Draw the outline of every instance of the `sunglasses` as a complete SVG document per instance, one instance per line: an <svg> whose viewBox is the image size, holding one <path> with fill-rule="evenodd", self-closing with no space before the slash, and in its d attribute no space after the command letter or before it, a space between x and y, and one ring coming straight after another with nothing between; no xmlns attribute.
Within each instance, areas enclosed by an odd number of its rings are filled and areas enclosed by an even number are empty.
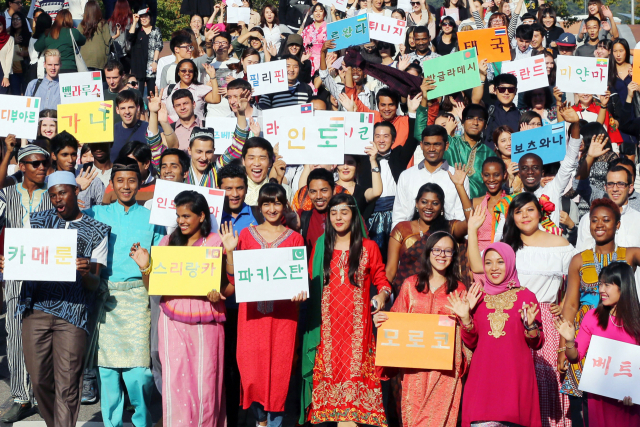
<svg viewBox="0 0 640 427"><path fill-rule="evenodd" d="M410 2L410 5L414 6L415 5L420 5L420 2Z"/></svg>
<svg viewBox="0 0 640 427"><path fill-rule="evenodd" d="M516 88L514 87L504 87L498 86L500 87L497 87L498 92L502 94L506 92L512 94L516 92Z"/></svg>
<svg viewBox="0 0 640 427"><path fill-rule="evenodd" d="M129 84L128 85L135 87L138 86L138 81L131 81L127 83Z"/></svg>
<svg viewBox="0 0 640 427"><path fill-rule="evenodd" d="M442 22L441 25L443 27L453 27L453 23L449 22Z"/></svg>
<svg viewBox="0 0 640 427"><path fill-rule="evenodd" d="M42 165L47 166L48 162L48 160L39 160L37 161L24 161L21 163L29 164L34 168L36 169L40 167Z"/></svg>
<svg viewBox="0 0 640 427"><path fill-rule="evenodd" d="M194 72L194 70L192 69L180 69L179 72L185 74L193 74Z"/></svg>

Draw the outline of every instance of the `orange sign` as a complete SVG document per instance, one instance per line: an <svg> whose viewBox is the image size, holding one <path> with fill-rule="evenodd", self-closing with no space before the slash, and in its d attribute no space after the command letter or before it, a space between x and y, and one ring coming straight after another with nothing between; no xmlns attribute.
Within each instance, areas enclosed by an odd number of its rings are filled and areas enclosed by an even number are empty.
<svg viewBox="0 0 640 427"><path fill-rule="evenodd" d="M633 75L632 76L632 81L637 83L640 84L640 49L634 49L633 52L634 58L638 58L638 60L633 60L632 71Z"/></svg>
<svg viewBox="0 0 640 427"><path fill-rule="evenodd" d="M455 342L455 320L448 316L429 314L399 313L387 312L389 319L383 323L378 330L377 339L375 365L380 366L426 369L453 370L453 358Z"/></svg>
<svg viewBox="0 0 640 427"><path fill-rule="evenodd" d="M485 59L490 63L505 61L511 61L510 45L506 27L501 27L497 28L493 28L459 32L457 34L460 51L476 47L478 56L478 61Z"/></svg>

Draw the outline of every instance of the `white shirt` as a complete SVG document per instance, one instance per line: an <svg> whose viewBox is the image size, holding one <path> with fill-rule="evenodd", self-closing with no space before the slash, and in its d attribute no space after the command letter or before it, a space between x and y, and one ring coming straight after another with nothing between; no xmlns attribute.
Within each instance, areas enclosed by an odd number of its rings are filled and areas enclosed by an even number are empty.
<svg viewBox="0 0 640 427"><path fill-rule="evenodd" d="M627 204L622 207L622 211L620 227L616 234L615 241L618 246L625 247L635 247L640 246L640 213ZM590 216L587 214L581 218L578 228L578 234L576 248L579 252L589 249L593 249L595 245L595 241L590 232Z"/></svg>
<svg viewBox="0 0 640 427"><path fill-rule="evenodd" d="M82 20L83 18L85 6L88 0L68 0L69 6L69 10L72 15L72 19L77 20Z"/></svg>
<svg viewBox="0 0 640 427"><path fill-rule="evenodd" d="M383 189L382 193L380 197L397 196L397 185L394 178L390 168L389 163L387 159L381 159L379 162L379 166L381 175L381 179L383 184Z"/></svg>
<svg viewBox="0 0 640 427"><path fill-rule="evenodd" d="M265 25L261 27L264 33L264 38L266 43L270 43L275 44L277 52L279 51L281 42L282 40L279 25L275 25L271 28Z"/></svg>
<svg viewBox="0 0 640 427"><path fill-rule="evenodd" d="M572 258L576 252L572 245L557 247L533 247L525 246L517 251L516 256L516 261L518 276L521 285L534 293L539 303L558 303L558 291L563 282L563 277L568 273L568 269Z"/></svg>
<svg viewBox="0 0 640 427"><path fill-rule="evenodd" d="M175 63L175 55L171 54L173 55L166 56L159 58L157 66L156 81L156 87L160 88L161 78L162 72L164 67L169 65L173 63ZM167 78L169 78L169 74L167 74Z"/></svg>
<svg viewBox="0 0 640 427"><path fill-rule="evenodd" d="M454 219L463 221L465 218L463 208L455 186L451 180L448 172L454 173L456 169L444 161L442 165L433 173L429 172L426 168L423 162L401 173L397 185L397 193L394 204L392 218L392 230L399 222L412 220L415 210L415 200L421 186L429 182L437 184L442 188L445 195L445 218L449 220ZM465 177L464 188L467 194L469 194L469 180Z"/></svg>

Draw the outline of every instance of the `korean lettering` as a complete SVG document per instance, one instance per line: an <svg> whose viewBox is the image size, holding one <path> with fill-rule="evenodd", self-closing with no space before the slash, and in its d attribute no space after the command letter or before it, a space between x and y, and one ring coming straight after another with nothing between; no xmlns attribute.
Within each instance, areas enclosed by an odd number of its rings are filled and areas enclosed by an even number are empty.
<svg viewBox="0 0 640 427"><path fill-rule="evenodd" d="M289 266L290 272L290 279L295 280L300 280L304 278L302 276L298 277L295 277L294 274L300 274L304 271L304 267L303 266L298 264L299 265L291 265Z"/></svg>
<svg viewBox="0 0 640 427"><path fill-rule="evenodd" d="M494 43L491 43L492 48L495 50L499 49L501 53L504 52L504 46L503 39L498 37L499 38L493 38L490 40Z"/></svg>
<svg viewBox="0 0 640 427"><path fill-rule="evenodd" d="M431 348L440 349L450 349L450 346L447 346L449 339L449 333L445 332L435 332L435 336L434 339L439 343L436 345L432 345Z"/></svg>
<svg viewBox="0 0 640 427"><path fill-rule="evenodd" d="M526 80L530 78L530 71L528 67L524 68L522 68L519 73L522 80Z"/></svg>
<svg viewBox="0 0 640 427"><path fill-rule="evenodd" d="M182 270L183 266L181 265L183 264L182 262L178 263L179 262L172 262L171 265L170 273L175 274L177 273L178 274L182 275Z"/></svg>
<svg viewBox="0 0 640 427"><path fill-rule="evenodd" d="M171 199L170 206L166 207L169 203L169 199L160 197L161 198L156 199L157 204L158 208L163 209L176 209L175 206L175 202Z"/></svg>
<svg viewBox="0 0 640 427"><path fill-rule="evenodd" d="M21 247L10 247L9 250L9 254L8 261L12 261L18 254L19 252L19 256L20 264L23 264L23 260L25 256L24 250L24 246L19 246Z"/></svg>
<svg viewBox="0 0 640 427"><path fill-rule="evenodd" d="M153 274L167 274L166 267L163 266L161 262L156 266L155 267L153 271Z"/></svg>
<svg viewBox="0 0 640 427"><path fill-rule="evenodd" d="M596 367L600 368L605 369L605 376L608 374L610 362L611 362L611 358L610 356L606 358L607 359L601 357L595 358L592 359L594 368Z"/></svg>
<svg viewBox="0 0 640 427"><path fill-rule="evenodd" d="M531 141L528 143L527 150L527 151L531 151L536 149L536 143L535 141Z"/></svg>
<svg viewBox="0 0 640 427"><path fill-rule="evenodd" d="M409 337L409 341L411 341L411 344L407 344L407 347L425 348L425 345L419 344L423 342L423 339L424 331L409 330L408 333Z"/></svg>
<svg viewBox="0 0 640 427"><path fill-rule="evenodd" d="M186 265L185 269L189 272L189 276L192 278L196 278L198 273L197 272L199 265L198 263L188 262Z"/></svg>
<svg viewBox="0 0 640 427"><path fill-rule="evenodd" d="M581 77L580 78L581 81L586 82L586 79L582 76L587 77L589 76L589 72L585 66L582 70L582 68L578 68L576 71L576 74Z"/></svg>
<svg viewBox="0 0 640 427"><path fill-rule="evenodd" d="M292 143L292 139L294 143L296 139L300 136L300 132L297 129L293 128L289 130L288 135L289 139L288 144L288 148L293 149L304 149L304 146L293 146ZM306 137L306 128L304 127L303 126L301 134L302 138L301 141L304 141Z"/></svg>
<svg viewBox="0 0 640 427"><path fill-rule="evenodd" d="M110 109L110 104L101 104L101 108L97 109L102 113L102 121L94 121L94 115L92 112L90 115L90 124L102 124L103 126L103 131L106 131L107 127L107 123L108 115L110 112L109 107Z"/></svg>
<svg viewBox="0 0 640 427"><path fill-rule="evenodd" d="M631 368L631 362L629 361L622 361L620 367L620 372L616 373L614 373L613 377L622 376L632 377Z"/></svg>
<svg viewBox="0 0 640 427"><path fill-rule="evenodd" d="M246 281L251 282L251 279L254 274L250 272L250 268L247 268L247 270L241 270L237 273L239 273L239 281Z"/></svg>
<svg viewBox="0 0 640 427"><path fill-rule="evenodd" d="M476 41L466 41L465 43L464 41L464 46L463 50L469 49L475 47L477 47L477 45Z"/></svg>
<svg viewBox="0 0 640 427"><path fill-rule="evenodd" d="M258 74L250 74L249 77L249 79L253 87L255 87L259 86L259 81Z"/></svg>
<svg viewBox="0 0 640 427"><path fill-rule="evenodd" d="M271 72L267 72L262 74L262 80L263 82L267 82L271 83Z"/></svg>
<svg viewBox="0 0 640 427"><path fill-rule="evenodd" d="M539 141L540 143L540 148L548 148L550 144L550 139L548 138L543 138Z"/></svg>
<svg viewBox="0 0 640 427"><path fill-rule="evenodd" d="M384 342L380 343L380 345L385 346L391 346L396 347L400 345L399 343L395 343L392 341L398 339L399 335L399 331L398 330L388 329L384 329L384 338L388 340L388 342Z"/></svg>
<svg viewBox="0 0 640 427"><path fill-rule="evenodd" d="M275 77L277 82L281 83L285 81L284 78L283 74L283 70L276 70L274 74Z"/></svg>
<svg viewBox="0 0 640 427"><path fill-rule="evenodd" d="M61 265L69 265L70 263L70 259L72 258L71 251L71 247L56 247L56 253L54 257L56 260L56 264Z"/></svg>
<svg viewBox="0 0 640 427"><path fill-rule="evenodd" d="M331 124L329 128L320 128L319 130L321 139L325 140L325 145L318 145L318 147L324 148L337 147L337 144L331 145L329 140L335 140L338 138L337 135L329 135L325 136L325 132L337 132L338 128L342 128L344 126L341 124Z"/></svg>
<svg viewBox="0 0 640 427"><path fill-rule="evenodd" d="M48 264L49 252L49 248L46 246L40 247L42 248L34 247L32 249L32 260L34 261L38 261L42 264Z"/></svg>
<svg viewBox="0 0 640 427"><path fill-rule="evenodd" d="M524 153L523 146L522 144L516 144L515 146L515 150L513 154L519 154Z"/></svg>
<svg viewBox="0 0 640 427"><path fill-rule="evenodd" d="M356 34L364 34L366 30L366 27L364 22L360 22L362 23L358 23L355 28L356 32Z"/></svg>
<svg viewBox="0 0 640 427"><path fill-rule="evenodd" d="M257 269L258 273L257 273L259 277L263 280L269 281L269 276L268 267L266 267L264 268L265 272L263 277L263 269Z"/></svg>

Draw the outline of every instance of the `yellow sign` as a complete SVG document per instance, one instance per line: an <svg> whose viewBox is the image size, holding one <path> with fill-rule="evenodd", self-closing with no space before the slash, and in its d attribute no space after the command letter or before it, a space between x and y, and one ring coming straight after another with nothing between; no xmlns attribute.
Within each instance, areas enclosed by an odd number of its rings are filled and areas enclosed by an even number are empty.
<svg viewBox="0 0 640 427"><path fill-rule="evenodd" d="M455 320L448 316L441 315L387 312L389 319L378 328L375 364L381 366L426 369L449 370L453 369L453 359L455 343Z"/></svg>
<svg viewBox="0 0 640 427"><path fill-rule="evenodd" d="M93 102L70 104L59 104L57 109L58 125L58 132L66 131L73 135L81 144L90 143L113 142L114 138L114 120L115 110L113 101L97 101Z"/></svg>
<svg viewBox="0 0 640 427"><path fill-rule="evenodd" d="M219 290L222 270L222 260L223 248L217 247L187 246L183 247L169 246L153 246L150 251L153 262L153 267L150 277L149 295L191 296L205 296L212 290Z"/></svg>

